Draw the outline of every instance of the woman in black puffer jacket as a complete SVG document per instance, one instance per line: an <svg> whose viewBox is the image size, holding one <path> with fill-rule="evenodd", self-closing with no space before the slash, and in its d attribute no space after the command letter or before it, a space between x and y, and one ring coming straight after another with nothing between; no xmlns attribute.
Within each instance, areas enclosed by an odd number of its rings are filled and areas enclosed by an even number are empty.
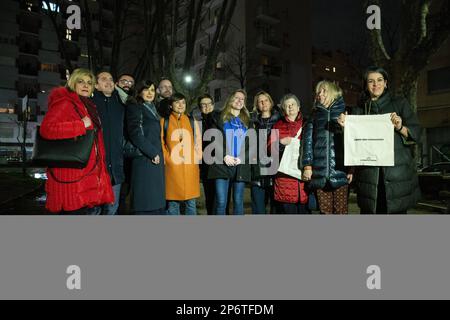
<svg viewBox="0 0 450 320"><path fill-rule="evenodd" d="M316 86L316 102L311 120L307 124L304 138L303 151L303 180L310 181L309 187L317 192L319 206L321 214L348 214L348 186L352 179L352 176L344 166L343 130L337 122L340 115L345 112L345 106L342 94L342 90L332 82L322 81Z"/></svg>
<svg viewBox="0 0 450 320"><path fill-rule="evenodd" d="M408 209L413 208L417 203L421 196L418 180L415 160L414 160L412 147L420 140L421 129L416 115L407 100L401 97L395 97L388 92L388 74L384 69L377 67L369 67L366 71L364 78L367 98L359 107L352 110L354 115L365 115L390 114L395 132L394 148L395 156L395 165L391 167L371 167L367 166L357 167L355 171L355 185L360 209L362 214L406 214ZM345 126L345 116L343 113L338 120L341 126Z"/></svg>

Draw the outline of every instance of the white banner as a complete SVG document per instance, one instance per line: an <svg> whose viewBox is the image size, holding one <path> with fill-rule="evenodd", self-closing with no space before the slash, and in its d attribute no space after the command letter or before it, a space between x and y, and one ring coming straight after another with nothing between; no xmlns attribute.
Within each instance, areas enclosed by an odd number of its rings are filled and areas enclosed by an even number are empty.
<svg viewBox="0 0 450 320"><path fill-rule="evenodd" d="M378 166L391 167L395 165L394 144L394 127L392 123L390 113L385 115L351 116L346 117L344 134L345 156L345 166Z"/></svg>

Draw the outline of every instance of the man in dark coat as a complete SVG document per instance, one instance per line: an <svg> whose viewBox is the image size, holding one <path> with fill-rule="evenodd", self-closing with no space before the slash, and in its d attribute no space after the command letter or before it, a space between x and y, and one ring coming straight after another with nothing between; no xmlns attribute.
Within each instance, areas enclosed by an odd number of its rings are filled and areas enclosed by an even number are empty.
<svg viewBox="0 0 450 320"><path fill-rule="evenodd" d="M116 215L119 207L120 194L121 186L125 179L125 176L123 168L124 164L123 153L123 132L125 109L119 98L117 91L115 91L113 78L111 74L107 72L102 72L97 75L97 83L93 98L97 108L102 125L106 155L106 164L110 176L115 198L114 205L107 205L103 207L103 215Z"/></svg>

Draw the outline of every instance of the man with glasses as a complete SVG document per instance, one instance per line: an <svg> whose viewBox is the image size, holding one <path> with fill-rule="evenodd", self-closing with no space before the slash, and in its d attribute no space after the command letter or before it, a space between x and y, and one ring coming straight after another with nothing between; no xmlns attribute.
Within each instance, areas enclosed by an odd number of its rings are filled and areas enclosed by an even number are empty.
<svg viewBox="0 0 450 320"><path fill-rule="evenodd" d="M120 75L116 84L116 90L118 93L122 103L126 108L127 99L133 98L135 85L135 80L133 76L127 73ZM126 209L126 199L130 192L131 165L131 159L124 159L124 164L125 180L122 185L120 197L120 203L119 207L121 211ZM128 136L126 126L126 120L124 126L124 136L126 140Z"/></svg>
<svg viewBox="0 0 450 320"><path fill-rule="evenodd" d="M114 84L113 77L109 72L102 72L97 75L97 82L94 93L93 100L97 107L103 130L107 169L110 176L115 198L114 205L107 205L103 206L102 214L107 215L116 215L118 211L121 187L125 179L125 175L123 169L123 142L124 138L123 134L125 109Z"/></svg>
<svg viewBox="0 0 450 320"><path fill-rule="evenodd" d="M132 95L134 87L135 82L134 77L128 74L122 74L118 79L116 86L117 86L124 91L129 95Z"/></svg>

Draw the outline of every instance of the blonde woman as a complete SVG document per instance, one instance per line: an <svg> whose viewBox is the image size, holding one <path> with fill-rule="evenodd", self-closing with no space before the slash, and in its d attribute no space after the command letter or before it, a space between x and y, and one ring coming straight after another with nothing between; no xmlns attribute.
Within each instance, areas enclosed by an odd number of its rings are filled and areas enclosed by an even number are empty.
<svg viewBox="0 0 450 320"><path fill-rule="evenodd" d="M264 91L261 91L256 94L254 98L254 107L252 115L252 126L257 132L257 136L259 140L260 131L268 133L266 142L263 141L258 141L258 157L260 153L259 147L267 148L267 142L270 138L273 126L280 120L280 114L274 107L274 102L270 94ZM256 165L252 165L252 188L251 192L252 196L252 214L266 214L266 206L270 201L271 211L270 213L274 213L275 209L273 195L273 176L268 176L262 175L263 168L271 164L263 164L262 159L258 159L258 163Z"/></svg>
<svg viewBox="0 0 450 320"><path fill-rule="evenodd" d="M348 214L348 189L353 177L344 165L343 131L337 121L340 115L345 112L345 106L342 94L342 90L334 83L327 81L322 81L317 84L316 89L316 99L312 117L307 125L304 138L303 175L304 181L309 181L311 190L317 190L317 194L319 207L322 214Z"/></svg>
<svg viewBox="0 0 450 320"><path fill-rule="evenodd" d="M87 165L84 169L61 168L47 169L47 175L48 179L46 185L47 198L46 207L49 212L76 215L93 215L100 214L102 205L114 203L114 197L110 178L106 168L105 159L105 153L101 125L95 104L89 99L92 95L96 81L94 76L89 70L77 69L71 74L66 87L53 89L48 98L48 112L44 118L39 132L44 139L51 139L55 140L75 138L86 134L87 130L96 130L96 139Z"/></svg>
<svg viewBox="0 0 450 320"><path fill-rule="evenodd" d="M245 184L251 181L251 171L248 158L249 152L249 146L246 137L250 122L250 116L246 106L246 102L247 96L245 90L236 90L226 101L225 106L222 112L214 114L212 121L212 127L221 131L223 135L224 141L223 151L224 157L220 163L213 164L209 169L208 178L216 180L216 202L215 211L217 215L225 215L228 196L228 190L231 183L233 190L233 210L236 215L244 215L244 194Z"/></svg>

